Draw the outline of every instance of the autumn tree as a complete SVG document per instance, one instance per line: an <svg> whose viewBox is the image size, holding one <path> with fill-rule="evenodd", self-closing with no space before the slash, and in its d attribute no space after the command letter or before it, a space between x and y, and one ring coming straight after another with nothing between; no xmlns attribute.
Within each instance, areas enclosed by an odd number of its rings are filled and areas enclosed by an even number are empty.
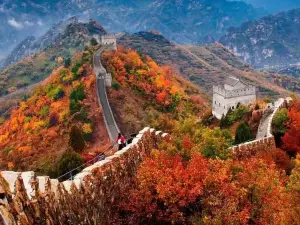
<svg viewBox="0 0 300 225"><path fill-rule="evenodd" d="M242 123L237 127L236 131L235 140L235 144L240 144L248 141L252 139L253 138L251 130L248 125L244 122Z"/></svg>
<svg viewBox="0 0 300 225"><path fill-rule="evenodd" d="M76 126L74 126L71 128L69 140L70 145L74 151L79 152L80 152L84 149L85 145L85 143L84 138L82 132L80 128Z"/></svg>
<svg viewBox="0 0 300 225"><path fill-rule="evenodd" d="M65 174L74 169L73 174L68 174L68 177L64 177L61 179L67 179L71 178L70 176L74 175L80 172L80 169L75 169L77 168L83 164L83 160L79 154L74 152L70 150L68 150L62 155L58 163L57 168L57 176L60 176Z"/></svg>
<svg viewBox="0 0 300 225"><path fill-rule="evenodd" d="M294 154L295 153L300 153L300 104L299 100L294 100L294 102L288 114L289 120L287 123L288 128L285 134L282 139L284 149L289 152Z"/></svg>

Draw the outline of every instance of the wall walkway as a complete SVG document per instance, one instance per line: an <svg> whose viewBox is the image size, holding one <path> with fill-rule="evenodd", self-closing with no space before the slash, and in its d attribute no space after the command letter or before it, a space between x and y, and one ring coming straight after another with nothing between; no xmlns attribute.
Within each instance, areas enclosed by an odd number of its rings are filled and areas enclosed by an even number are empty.
<svg viewBox="0 0 300 225"><path fill-rule="evenodd" d="M94 62L94 70L97 77L96 85L97 89L96 91L97 93L99 103L102 109L104 119L107 130L110 138L113 143L115 142L117 137L120 130L116 122L107 97L106 87L105 83L109 76L104 67L102 66L101 61L101 54L103 50L112 50L114 49L112 45L104 45L100 47L100 48L96 53L93 60Z"/></svg>
<svg viewBox="0 0 300 225"><path fill-rule="evenodd" d="M264 114L261 120L256 137L256 139L239 145L234 146L230 148L232 151L234 156L238 158L244 158L248 157L253 154L259 150L264 149L270 149L276 146L274 137L272 133L272 123L274 116L279 109L283 107L287 104L293 99L289 98L280 98L273 104L269 104L265 110Z"/></svg>
<svg viewBox="0 0 300 225"><path fill-rule="evenodd" d="M169 138L168 134L148 128L144 128L133 140L131 144L102 161L96 163L86 168L80 173L75 176L74 180L70 180L62 182L45 176L36 176L34 172L20 172L4 171L0 172L0 224L9 224L13 225L17 224L26 225L40 224L55 225L59 224L63 225L76 224L112 224L111 221L116 211L114 207L118 202L120 194L132 181L140 164L161 142Z"/></svg>

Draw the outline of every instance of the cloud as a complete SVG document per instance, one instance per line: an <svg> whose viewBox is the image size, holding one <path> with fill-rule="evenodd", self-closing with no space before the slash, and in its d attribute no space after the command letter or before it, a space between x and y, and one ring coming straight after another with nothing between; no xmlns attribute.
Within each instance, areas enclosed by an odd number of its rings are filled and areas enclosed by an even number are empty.
<svg viewBox="0 0 300 225"><path fill-rule="evenodd" d="M44 23L40 20L38 20L37 25L42 26L43 24Z"/></svg>
<svg viewBox="0 0 300 225"><path fill-rule="evenodd" d="M23 29L24 27L24 26L21 22L17 22L14 18L10 19L9 18L8 23L9 25L17 29Z"/></svg>
<svg viewBox="0 0 300 225"><path fill-rule="evenodd" d="M25 21L24 24L24 25L29 26L34 26L35 24L34 23L29 21Z"/></svg>

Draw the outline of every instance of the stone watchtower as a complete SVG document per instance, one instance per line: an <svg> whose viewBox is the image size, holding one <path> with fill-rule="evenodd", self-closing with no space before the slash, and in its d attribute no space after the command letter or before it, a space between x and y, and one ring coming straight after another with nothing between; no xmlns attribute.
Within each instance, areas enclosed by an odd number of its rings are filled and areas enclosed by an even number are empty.
<svg viewBox="0 0 300 225"><path fill-rule="evenodd" d="M220 120L223 114L225 116L230 108L235 109L239 103L242 104L247 105L256 100L256 90L255 86L246 83L233 76L229 76L225 81L223 86L219 85L220 86L213 86L213 101L212 108L213 114L216 118Z"/></svg>
<svg viewBox="0 0 300 225"><path fill-rule="evenodd" d="M101 36L101 44L104 45L111 45L113 46L113 50L117 50L117 45L116 36L114 35L104 35L106 36Z"/></svg>

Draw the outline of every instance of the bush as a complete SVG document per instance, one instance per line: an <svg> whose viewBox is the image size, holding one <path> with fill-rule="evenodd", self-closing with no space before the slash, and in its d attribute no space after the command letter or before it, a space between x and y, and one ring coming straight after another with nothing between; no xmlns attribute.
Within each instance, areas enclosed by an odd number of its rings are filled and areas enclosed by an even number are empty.
<svg viewBox="0 0 300 225"><path fill-rule="evenodd" d="M49 106L45 106L41 108L40 112L40 116L43 117L47 116L49 113Z"/></svg>
<svg viewBox="0 0 300 225"><path fill-rule="evenodd" d="M63 154L58 163L57 168L57 172L58 176L60 176L80 166L84 163L83 160L80 155L75 152L71 151L67 151L67 152ZM73 176L81 171L81 169L77 169L79 170L75 170L72 174ZM71 177L63 177L64 180L69 178Z"/></svg>
<svg viewBox="0 0 300 225"><path fill-rule="evenodd" d="M94 38L92 38L91 41L91 45L94 46L98 45L98 43L96 39Z"/></svg>
<svg viewBox="0 0 300 225"><path fill-rule="evenodd" d="M76 102L78 101L82 101L85 97L84 86L82 82L81 84L74 89L73 90L70 96L71 101L72 100L75 100Z"/></svg>
<svg viewBox="0 0 300 225"><path fill-rule="evenodd" d="M278 135L283 136L285 133L287 129L286 125L285 125L288 121L289 119L288 114L288 110L285 108L281 108L283 109L278 110L274 116L272 123L273 131L274 135Z"/></svg>
<svg viewBox="0 0 300 225"><path fill-rule="evenodd" d="M252 139L253 138L250 127L244 122L240 124L236 130L235 140L235 144L240 144L248 141Z"/></svg>
<svg viewBox="0 0 300 225"><path fill-rule="evenodd" d="M69 140L70 145L75 152L80 152L84 149L85 145L85 141L83 136L82 131L79 127L75 126L74 125L71 129Z"/></svg>
<svg viewBox="0 0 300 225"><path fill-rule="evenodd" d="M71 116L72 115L80 111L81 110L81 106L76 100L72 99L71 100L69 106Z"/></svg>
<svg viewBox="0 0 300 225"><path fill-rule="evenodd" d="M49 123L49 127L55 126L57 123L59 119L59 117L57 113L55 112L54 112L50 114Z"/></svg>
<svg viewBox="0 0 300 225"><path fill-rule="evenodd" d="M81 110L81 106L79 102L80 101L82 101L85 97L84 86L82 83L74 89L73 90L71 93L70 98L70 103L69 107L70 111L71 114L75 114L75 113L80 111Z"/></svg>
<svg viewBox="0 0 300 225"><path fill-rule="evenodd" d="M77 63L72 67L71 71L73 75L73 78L76 79L80 76L79 71L79 70L82 65L81 63Z"/></svg>
<svg viewBox="0 0 300 225"><path fill-rule="evenodd" d="M112 88L115 90L119 90L120 88L120 84L119 83L115 81L115 82L112 83Z"/></svg>
<svg viewBox="0 0 300 225"><path fill-rule="evenodd" d="M220 126L222 129L227 128L234 124L236 122L241 120L248 114L249 110L250 109L246 106L242 105L239 104L236 109L232 111L232 109L230 108L226 116L222 117L221 121L220 122Z"/></svg>
<svg viewBox="0 0 300 225"><path fill-rule="evenodd" d="M67 68L71 66L71 58L67 58L64 63L64 67Z"/></svg>
<svg viewBox="0 0 300 225"><path fill-rule="evenodd" d="M55 101L63 97L64 96L64 92L62 87L59 85L51 85L48 87L47 96L50 98Z"/></svg>

